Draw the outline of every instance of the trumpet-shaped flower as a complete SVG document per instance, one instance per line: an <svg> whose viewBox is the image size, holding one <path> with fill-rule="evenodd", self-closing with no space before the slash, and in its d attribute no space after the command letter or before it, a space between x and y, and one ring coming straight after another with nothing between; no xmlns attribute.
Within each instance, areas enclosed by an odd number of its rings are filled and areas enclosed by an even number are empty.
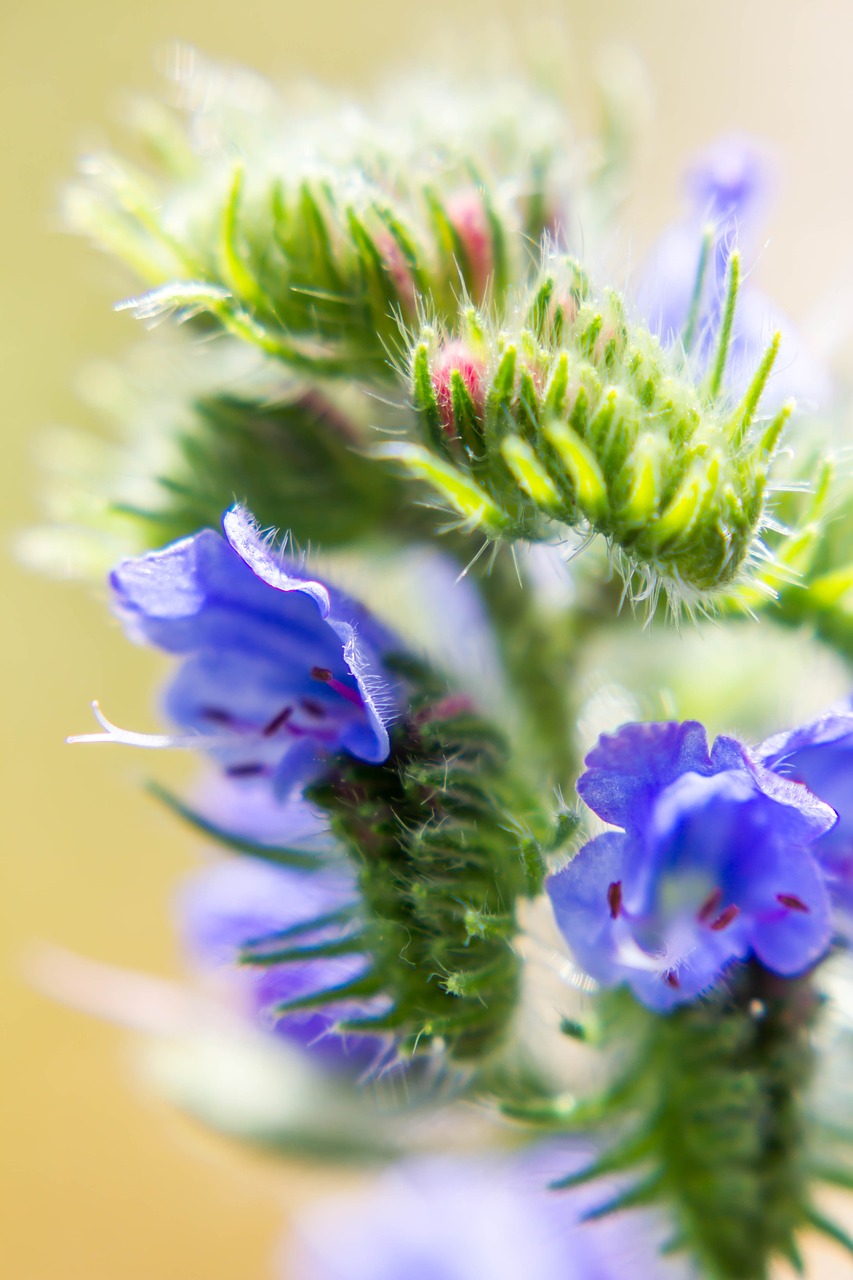
<svg viewBox="0 0 853 1280"><path fill-rule="evenodd" d="M232 779L265 778L280 798L317 771L328 754L343 750L368 762L381 763L389 753L388 724L396 709L396 692L382 659L396 645L392 637L362 606L316 579L263 538L250 513L238 505L223 516L224 537L208 528L162 549L118 564L110 579L115 607L131 637L180 657L181 665L166 694L166 713L185 733L177 736L136 734L119 730L98 713L105 733L71 740L117 741L139 746L199 747L209 752Z"/></svg>
<svg viewBox="0 0 853 1280"><path fill-rule="evenodd" d="M691 723L628 724L611 736L604 735L586 760L588 770L577 783L580 796L604 821L624 828L592 839L548 885L557 920L581 967L606 987L626 982L643 1003L660 1011L693 999L715 984L731 964L754 955L766 968L785 976L801 973L821 957L831 938L828 893L814 844L836 822L834 812L807 790L756 764L737 741L720 736L709 750L703 726Z"/></svg>

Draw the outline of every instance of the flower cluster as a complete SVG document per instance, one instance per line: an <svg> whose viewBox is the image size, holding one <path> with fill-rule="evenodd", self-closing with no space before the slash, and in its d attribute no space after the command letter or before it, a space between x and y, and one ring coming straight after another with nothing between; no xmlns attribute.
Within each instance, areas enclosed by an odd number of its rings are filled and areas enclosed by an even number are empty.
<svg viewBox="0 0 853 1280"><path fill-rule="evenodd" d="M623 829L593 838L547 885L558 921L581 966L606 987L626 981L644 1004L662 1010L690 1001L711 988L736 963L754 957L771 972L787 977L805 972L825 954L832 939L831 900L849 909L853 884L848 801L853 777L853 717L845 708L803 728L769 740L752 755L734 739L719 737L709 751L705 730L697 723L630 724L602 739L586 759L587 769L577 784L582 800L605 822Z"/></svg>
<svg viewBox="0 0 853 1280"><path fill-rule="evenodd" d="M184 79L187 119L151 125L160 161L147 184L117 160L97 160L71 197L75 221L115 250L150 290L124 304L146 319L171 311L187 322L175 359L113 397L128 439L141 402L137 447L120 451L131 476L94 501L114 610L130 638L173 658L164 707L171 731L146 735L116 727L95 707L102 730L81 740L199 752L209 780L192 804L155 783L154 792L232 858L203 867L180 891L178 923L193 966L247 1016L220 1020L264 1059L276 1119L249 1126L271 1144L313 1134L325 1150L390 1158L450 1131L461 1148L469 1135L461 1099L476 1103L479 1163L408 1165L382 1181L381 1229L371 1203L307 1233L302 1272L312 1280L664 1274L656 1231L636 1259L625 1254L632 1235L578 1222L653 1204L666 1220L665 1254L683 1250L708 1280L765 1280L774 1256L799 1265L797 1234L809 1224L837 1236L812 1195L817 1178L849 1184L849 1158L817 1153L809 1106L827 956L853 941L853 701L752 748L732 736L710 741L701 722L625 723L580 760L599 695L584 703L591 675L623 706L666 686L677 703L705 671L675 641L649 645L619 601L618 573L632 602L742 615L742 629L818 619L810 634L850 658L850 571L842 521L828 537L832 462L815 431L788 427L794 394L810 409L827 395L793 328L749 280L770 183L762 148L738 137L715 143L691 170L687 214L665 230L636 289L610 287L602 212L618 186L620 125L612 110L599 146L580 150L537 95L472 98L413 89L371 118L328 103L298 121L266 86L197 66ZM332 551L388 602L389 627L287 550L298 545ZM540 946L549 900L585 997L537 991L541 958L563 976L565 955ZM761 700L713 688L716 718L757 728L779 688L770 658ZM417 1126L382 1114L379 1077L392 1063L406 1068L393 1082L424 1110ZM505 1162L485 1137L492 1110L518 1123L523 1155ZM293 1126L302 1095L280 1116L284 1060L324 1118ZM585 1164L567 1144L539 1144L573 1129L608 1135ZM556 544L597 542L577 573ZM447 574L424 572L440 530ZM474 608L450 611L457 574ZM580 261L574 226L597 246ZM290 533L266 535L252 512ZM607 1082L585 1099L582 1079ZM575 784L583 806L563 803Z"/></svg>

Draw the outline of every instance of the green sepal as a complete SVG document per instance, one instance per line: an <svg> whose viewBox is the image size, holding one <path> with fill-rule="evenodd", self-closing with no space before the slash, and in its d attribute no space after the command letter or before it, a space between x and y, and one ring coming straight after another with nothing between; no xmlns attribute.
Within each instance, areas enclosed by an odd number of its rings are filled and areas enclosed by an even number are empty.
<svg viewBox="0 0 853 1280"><path fill-rule="evenodd" d="M198 832L213 839L219 844L233 852L281 866L314 870L319 870L325 860L322 851L312 851L286 846L273 846L244 839L218 826L193 809L157 781L150 781L145 784L147 791Z"/></svg>
<svg viewBox="0 0 853 1280"><path fill-rule="evenodd" d="M836 1221L814 1207L810 1207L806 1213L806 1220L809 1226L842 1248L853 1258L853 1236Z"/></svg>
<svg viewBox="0 0 853 1280"><path fill-rule="evenodd" d="M322 929L351 923L358 908L353 906L326 913L248 941L242 949L248 953L256 948L261 948L316 932Z"/></svg>
<svg viewBox="0 0 853 1280"><path fill-rule="evenodd" d="M272 1015L282 1016L302 1010L308 1010L332 1007L336 1004L352 1000L368 999L381 993L382 987L381 978L374 972L368 971L366 974L339 985L277 1003L271 1010Z"/></svg>
<svg viewBox="0 0 853 1280"><path fill-rule="evenodd" d="M238 963L248 966L259 967L269 967L286 964L356 954L363 950L364 938L359 933L324 942L283 948L264 949L260 941L249 947L241 947L238 957Z"/></svg>

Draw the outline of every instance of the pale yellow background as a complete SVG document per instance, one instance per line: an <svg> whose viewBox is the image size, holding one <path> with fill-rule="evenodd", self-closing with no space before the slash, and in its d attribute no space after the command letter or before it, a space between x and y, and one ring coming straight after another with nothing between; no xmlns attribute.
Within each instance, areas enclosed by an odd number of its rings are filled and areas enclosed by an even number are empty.
<svg viewBox="0 0 853 1280"><path fill-rule="evenodd" d="M150 724L149 691L157 667L151 656L129 650L98 601L73 588L23 576L6 550L11 533L35 518L33 441L44 424L74 419L74 372L87 356L117 351L134 336L132 320L112 315L109 305L120 285L106 262L58 232L55 194L81 146L102 136L126 86L151 87L153 50L174 36L284 76L307 74L363 87L385 66L457 46L457 60L477 71L501 39L567 49L561 60L568 92L583 101L592 51L604 40L628 40L645 55L657 99L657 124L643 148L637 248L673 206L679 160L718 131L737 127L760 131L784 147L789 179L769 228L772 243L758 270L790 312L803 317L828 302L853 315L853 183L850 140L853 123L853 7L844 0L661 0L589 0L557 8L570 41L557 45L541 17L532 32L521 3L493 6L462 0L411 6L374 0L269 4L265 0L5 1L0 17L0 120L2 124L0 386L3 437L2 674L0 737L4 840L0 913L3 923L0 1238L0 1275L18 1280L246 1280L271 1275L272 1251L287 1211L330 1181L319 1174L277 1170L213 1140L144 1095L134 1082L125 1034L52 1005L26 988L21 977L27 946L46 938L96 957L167 974L178 971L168 914L170 887L191 861L190 841L138 793L146 763L129 753L64 749L63 734L88 727L87 701L97 693L123 723ZM850 1262L827 1252L815 1273L833 1280L853 1276Z"/></svg>

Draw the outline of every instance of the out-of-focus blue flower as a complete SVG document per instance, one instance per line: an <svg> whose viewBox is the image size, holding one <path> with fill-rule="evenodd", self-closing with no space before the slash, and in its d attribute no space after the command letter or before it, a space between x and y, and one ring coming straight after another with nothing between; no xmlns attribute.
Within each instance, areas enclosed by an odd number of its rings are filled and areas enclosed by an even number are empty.
<svg viewBox="0 0 853 1280"><path fill-rule="evenodd" d="M660 1011L692 999L712 986L731 963L754 955L769 969L786 977L804 971L823 954L831 938L828 894L814 844L836 822L833 810L809 792L755 763L736 740L720 736L709 751L704 728L696 722L626 725L613 735L604 735L586 760L588 770L577 783L580 796L604 821L624 828L592 839L547 885L557 920L580 965L606 987L626 982L643 1003Z"/></svg>
<svg viewBox="0 0 853 1280"><path fill-rule="evenodd" d="M631 1213L601 1222L582 1224L582 1214L608 1197L601 1185L567 1192L548 1191L547 1182L582 1164L584 1157L559 1145L519 1160L494 1155L488 1162L466 1158L411 1161L384 1175L371 1189L358 1195L338 1196L313 1206L298 1225L296 1265L285 1272L297 1280L528 1280L670 1280L686 1275L683 1264L660 1258L661 1224L649 1214Z"/></svg>
<svg viewBox="0 0 853 1280"><path fill-rule="evenodd" d="M836 825L821 838L814 851L827 875L830 893L837 908L837 926L849 940L853 940L853 697L808 724L772 737L757 748L757 757L767 767L792 782L803 784L835 810L839 817Z"/></svg>
<svg viewBox="0 0 853 1280"><path fill-rule="evenodd" d="M263 538L249 511L237 506L223 516L224 537L209 528L152 553L121 562L110 577L115 606L131 637L182 657L180 668L166 694L166 708L170 718L188 734L182 738L121 732L99 715L106 732L87 739L124 742L131 745L200 747L212 753L230 778L264 778L280 798L316 771L327 754L343 750L374 764L383 761L389 753L388 723L396 711L396 691L383 665L384 655L397 646L392 636L360 605L316 579Z"/></svg>
<svg viewBox="0 0 853 1280"><path fill-rule="evenodd" d="M669 226L652 249L636 294L639 310L667 347L684 341L707 234L712 236L691 345L691 356L700 372L707 364L716 345L724 307L729 258L736 248L742 252L748 272L761 250L761 226L772 192L772 166L764 149L751 137L735 134L720 138L698 157L685 178L690 208L685 218ZM747 281L740 289L725 379L734 397L745 392L760 359L777 330L782 334L781 354L761 403L766 411L793 397L807 405L823 404L831 395L827 372L803 349L801 340L788 318L764 295Z"/></svg>
<svg viewBox="0 0 853 1280"><path fill-rule="evenodd" d="M318 872L276 867L252 858L221 860L199 871L185 883L178 897L179 926L193 960L205 973L221 973L246 1001L249 1016L321 1057L327 1065L363 1069L381 1058L381 1043L377 1038L336 1034L337 1020L366 1013L365 1004L335 1004L334 1011L302 1010L276 1016L275 1006L352 982L364 972L368 962L358 955L314 957L271 966L237 965L241 952L251 944L260 943L268 950L276 946L276 936L298 928L277 945L308 948L344 937L349 927L345 918L329 922L329 916L357 906L357 890L345 864L334 864ZM302 820L297 813L293 821L296 828Z"/></svg>

